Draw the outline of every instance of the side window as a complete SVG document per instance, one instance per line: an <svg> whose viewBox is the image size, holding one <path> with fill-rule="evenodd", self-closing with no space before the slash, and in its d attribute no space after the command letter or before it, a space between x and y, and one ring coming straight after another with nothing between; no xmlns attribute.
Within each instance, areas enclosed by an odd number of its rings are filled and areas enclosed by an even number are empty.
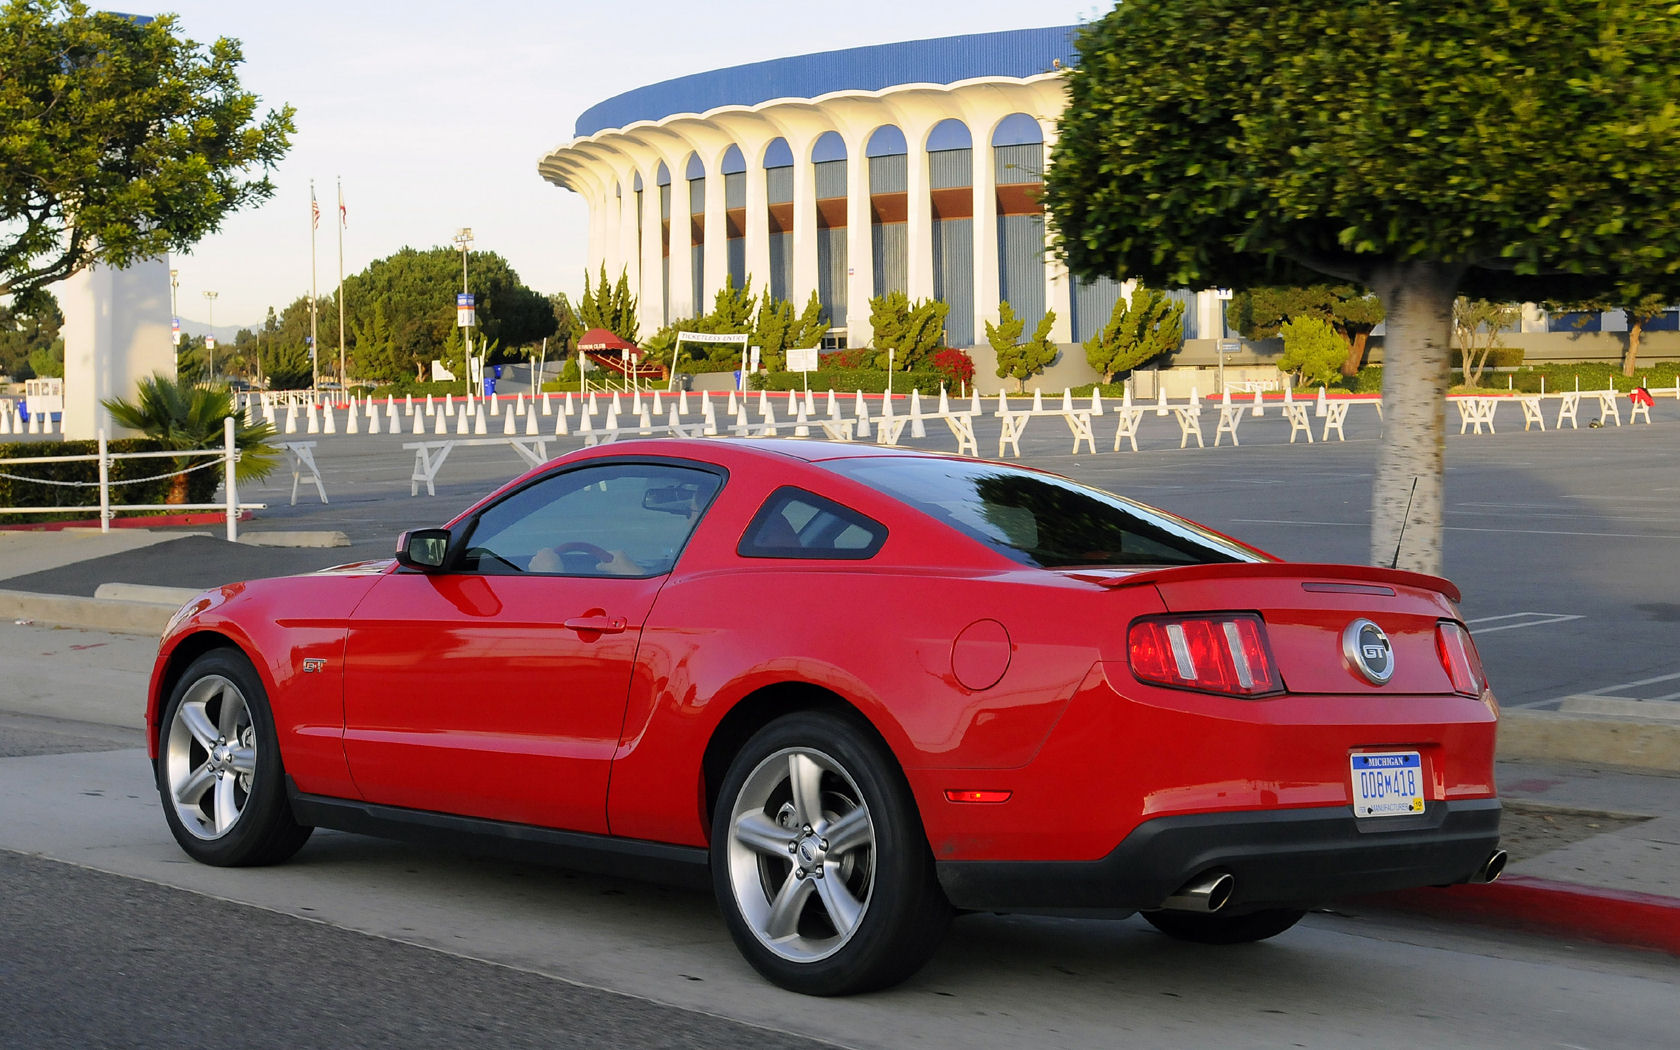
<svg viewBox="0 0 1680 1050"><path fill-rule="evenodd" d="M655 576L669 571L723 480L719 476L699 469L662 464L614 463L579 468L539 479L484 510L470 528L459 570L463 572L504 575L525 573L581 576Z"/></svg>
<svg viewBox="0 0 1680 1050"><path fill-rule="evenodd" d="M873 557L888 535L883 525L849 508L801 489L785 487L773 492L749 524L737 549L739 556L754 558L831 559L861 560Z"/></svg>

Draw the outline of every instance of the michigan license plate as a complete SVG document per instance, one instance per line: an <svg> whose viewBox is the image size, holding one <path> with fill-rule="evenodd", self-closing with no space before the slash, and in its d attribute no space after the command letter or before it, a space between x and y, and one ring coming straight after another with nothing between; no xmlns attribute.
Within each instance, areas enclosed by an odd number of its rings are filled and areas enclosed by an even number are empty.
<svg viewBox="0 0 1680 1050"><path fill-rule="evenodd" d="M1423 780L1420 754L1416 752L1356 753L1350 756L1354 811L1357 818L1420 814L1424 812Z"/></svg>

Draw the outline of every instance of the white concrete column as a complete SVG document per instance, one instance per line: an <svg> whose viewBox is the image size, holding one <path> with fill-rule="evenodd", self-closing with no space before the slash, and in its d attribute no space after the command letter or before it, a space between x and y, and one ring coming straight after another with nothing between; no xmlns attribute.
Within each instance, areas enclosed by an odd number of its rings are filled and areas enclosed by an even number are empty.
<svg viewBox="0 0 1680 1050"><path fill-rule="evenodd" d="M154 374L175 375L175 354L171 330L169 262L167 257L139 261L124 270L96 264L70 277L54 289L64 314L65 372L62 435L66 440L93 440L102 427L110 438L132 436L132 432L117 427L101 402L109 398L136 399L139 380Z"/></svg>
<svg viewBox="0 0 1680 1050"><path fill-rule="evenodd" d="M872 338L869 301L875 294L873 282L873 241L868 158L865 154L867 133L846 140L847 160L847 344L852 347L869 346Z"/></svg>
<svg viewBox="0 0 1680 1050"><path fill-rule="evenodd" d="M972 149L973 243L974 336L977 345L985 340L986 323L995 323L1001 295L998 259L998 224L994 150L991 141L993 126L970 130L974 138Z"/></svg>
<svg viewBox="0 0 1680 1050"><path fill-rule="evenodd" d="M751 282L755 297L770 285L769 225L767 174L763 165L764 153L769 141L758 133L750 137L744 136L738 143L746 161L745 184L745 218L744 227L746 276Z"/></svg>
<svg viewBox="0 0 1680 1050"><path fill-rule="evenodd" d="M650 335L664 325L665 307L663 284L660 188L657 183L656 165L649 165L643 176L643 186L641 224L641 278L638 305L639 338Z"/></svg>
<svg viewBox="0 0 1680 1050"><path fill-rule="evenodd" d="M1056 237L1047 209L1044 214L1046 262L1045 269L1047 289L1046 304L1056 314L1049 337L1055 342L1064 343L1072 342L1072 283L1066 267L1054 252ZM1044 140L1043 144L1046 170L1051 165L1056 139L1056 126L1054 120L1039 120Z"/></svg>
<svg viewBox="0 0 1680 1050"><path fill-rule="evenodd" d="M704 188L703 302L697 306L702 311L709 310L717 292L723 288L728 269L727 262L727 224L725 186L725 178L721 170L722 159L727 147L717 149L706 165L706 176Z"/></svg>
<svg viewBox="0 0 1680 1050"><path fill-rule="evenodd" d="M1223 330L1222 317L1223 302L1214 288L1198 291L1195 295L1195 303L1198 320L1198 338L1216 339L1221 338Z"/></svg>
<svg viewBox="0 0 1680 1050"><path fill-rule="evenodd" d="M796 145L790 141L790 148L794 151L793 182L793 260L790 298L796 313L802 310L818 286L817 215L815 165L811 157L815 141L814 137Z"/></svg>
<svg viewBox="0 0 1680 1050"><path fill-rule="evenodd" d="M686 155L680 169L667 157L667 164L672 171L670 230L670 286L668 304L668 316L672 320L688 317L698 313L693 302L693 253L691 199L690 184L686 177Z"/></svg>
<svg viewBox="0 0 1680 1050"><path fill-rule="evenodd" d="M918 126L900 129L905 132L907 149L907 270L906 291L912 301L931 298L934 293L932 243L931 181L926 143L932 126Z"/></svg>
<svg viewBox="0 0 1680 1050"><path fill-rule="evenodd" d="M615 262L609 264L608 273L609 280L616 282L621 270L627 273L631 289L639 288L639 230L633 169L625 168L619 172L619 195L618 248Z"/></svg>

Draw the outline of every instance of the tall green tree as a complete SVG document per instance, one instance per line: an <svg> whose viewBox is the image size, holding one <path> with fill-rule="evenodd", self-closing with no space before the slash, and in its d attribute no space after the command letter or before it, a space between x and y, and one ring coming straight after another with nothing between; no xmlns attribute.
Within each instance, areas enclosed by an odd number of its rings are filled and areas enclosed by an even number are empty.
<svg viewBox="0 0 1680 1050"><path fill-rule="evenodd" d="M1057 350L1049 335L1055 319L1054 310L1047 311L1037 327L1032 338L1023 342L1024 320L1017 316L1008 301L999 304L999 324L985 322L986 336L997 357L996 375L1000 378L1013 378L1016 382L1017 393L1023 390L1026 381L1055 361Z"/></svg>
<svg viewBox="0 0 1680 1050"><path fill-rule="evenodd" d="M356 342L356 378L394 382L425 374L431 360L447 358L452 349L462 365L455 302L461 280L459 252L442 246L424 251L406 247L344 280L346 324L350 341ZM481 343L496 347L490 364L524 359L530 346L555 333L558 321L547 298L525 286L508 262L495 252L481 251L470 256L469 284L477 300L474 350L479 353ZM336 312L336 303L323 299L320 309L322 347L336 346ZM359 333L373 340L364 354ZM302 317L307 324L307 299ZM451 366L458 376L466 374Z"/></svg>
<svg viewBox="0 0 1680 1050"><path fill-rule="evenodd" d="M949 305L935 298L912 302L903 291L892 291L870 299L870 321L872 329L872 344L876 351L876 368L886 369L890 359L898 370L913 370L924 365L933 352L945 345L945 324L949 311ZM889 358L888 349L896 352Z"/></svg>
<svg viewBox="0 0 1680 1050"><path fill-rule="evenodd" d="M1226 318L1231 327L1246 339L1259 340L1277 336L1282 325L1293 318L1316 317L1329 323L1347 344L1348 351L1343 360L1343 376L1353 376L1364 363L1368 338L1373 329L1385 319L1381 302L1367 290L1349 285L1320 283L1307 286L1265 286L1237 290L1226 307Z"/></svg>
<svg viewBox="0 0 1680 1050"><path fill-rule="evenodd" d="M1521 310L1515 305L1459 296L1455 299L1453 307L1453 327L1454 337L1460 356L1464 385L1472 387L1478 386L1486 364L1492 350L1503 345L1501 333L1517 321Z"/></svg>
<svg viewBox="0 0 1680 1050"><path fill-rule="evenodd" d="M62 375L63 341L60 332L64 319L56 299L43 288L18 294L8 303L0 303L0 373L23 381L37 374ZM56 362L57 371L41 372L31 361Z"/></svg>
<svg viewBox="0 0 1680 1050"><path fill-rule="evenodd" d="M236 72L243 59L238 41L222 37L206 47L180 35L175 15L163 15L144 24L124 15L95 12L76 0L9 0L0 11L0 294L22 292L61 280L97 261L120 267L140 259L188 249L236 211L267 199L274 192L268 174L289 148L294 112L288 105L258 118L258 97L242 88Z"/></svg>
<svg viewBox="0 0 1680 1050"><path fill-rule="evenodd" d="M1178 350L1182 346L1184 303L1171 298L1164 292L1137 282L1129 301L1124 295L1117 298L1108 323L1083 344L1088 362L1103 375L1103 383L1110 383L1119 372L1128 372L1155 357Z"/></svg>
<svg viewBox="0 0 1680 1050"><path fill-rule="evenodd" d="M1079 276L1134 276L1160 285L1205 288L1344 281L1372 289L1386 309L1384 398L1387 427L1373 482L1372 560L1435 572L1442 568L1443 406L1451 360L1451 306L1456 295L1519 302L1606 292L1629 282L1674 298L1680 279L1680 80L1672 72L1680 31L1672 0L1496 0L1470 4L1445 0L1250 3L1245 0L1127 0L1083 31L1044 193L1069 268ZM1138 46L1140 40L1170 40L1166 48Z"/></svg>
<svg viewBox="0 0 1680 1050"><path fill-rule="evenodd" d="M1578 299L1545 302L1545 307L1551 312L1599 313L1609 311L1622 311L1626 320L1628 335L1622 357L1622 374L1626 377L1633 377L1637 369L1638 356L1645 328L1651 321L1663 315L1671 301L1667 296L1642 292L1637 288L1621 289L1612 294L1590 299Z"/></svg>
<svg viewBox="0 0 1680 1050"><path fill-rule="evenodd" d="M635 342L638 336L639 322L637 314L638 300L630 292L626 269L622 271L616 284L610 283L604 263L601 263L598 281L592 291L588 272L584 276L584 293L578 304L579 316L584 329L599 328L609 331L628 341Z"/></svg>
<svg viewBox="0 0 1680 1050"><path fill-rule="evenodd" d="M1278 368L1296 375L1303 386L1322 386L1328 384L1339 371L1349 352L1348 344L1327 320L1309 313L1282 322L1278 330L1285 347L1278 360Z"/></svg>

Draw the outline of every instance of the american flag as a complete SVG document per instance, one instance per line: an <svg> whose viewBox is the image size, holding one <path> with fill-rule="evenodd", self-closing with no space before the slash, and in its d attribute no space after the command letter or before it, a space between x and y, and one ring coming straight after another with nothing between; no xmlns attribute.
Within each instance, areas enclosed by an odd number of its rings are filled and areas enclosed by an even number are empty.
<svg viewBox="0 0 1680 1050"><path fill-rule="evenodd" d="M342 193L342 188L340 185L339 190L338 210L340 218L341 226L347 227L347 214Z"/></svg>
<svg viewBox="0 0 1680 1050"><path fill-rule="evenodd" d="M320 209L312 188L311 193L312 229L318 229L319 223Z"/></svg>

